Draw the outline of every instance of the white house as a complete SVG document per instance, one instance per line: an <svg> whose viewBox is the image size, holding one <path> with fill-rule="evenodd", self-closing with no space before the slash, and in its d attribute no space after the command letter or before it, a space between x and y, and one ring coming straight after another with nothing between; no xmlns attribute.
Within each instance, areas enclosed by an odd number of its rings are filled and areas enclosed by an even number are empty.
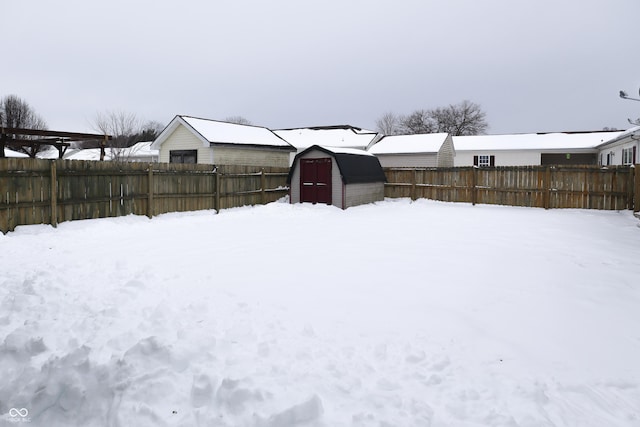
<svg viewBox="0 0 640 427"><path fill-rule="evenodd" d="M335 126L324 126L301 128L281 129L272 131L297 149L296 153L292 153L290 161L293 162L295 155L314 145L326 147L343 148L366 150L383 136L374 131L363 129L349 125L337 125Z"/></svg>
<svg viewBox="0 0 640 427"><path fill-rule="evenodd" d="M383 167L453 167L456 150L451 136L447 133L434 133L432 134L425 134L385 136L372 146L368 151L377 157Z"/></svg>
<svg viewBox="0 0 640 427"><path fill-rule="evenodd" d="M614 137L598 146L599 152L598 161L600 165L627 165L639 163L638 153L640 150L640 126L636 126Z"/></svg>
<svg viewBox="0 0 640 427"><path fill-rule="evenodd" d="M597 164L599 151L598 146L620 135L622 131L595 131L591 132L570 132L548 133L460 136L454 136L453 141L455 148L455 166L478 166L482 167L499 166L518 166L564 164Z"/></svg>
<svg viewBox="0 0 640 427"><path fill-rule="evenodd" d="M151 149L159 149L159 161L174 163L194 163L228 165L233 164L237 165L289 167L289 153L295 151L294 147L267 128L178 115L166 127L151 145Z"/></svg>

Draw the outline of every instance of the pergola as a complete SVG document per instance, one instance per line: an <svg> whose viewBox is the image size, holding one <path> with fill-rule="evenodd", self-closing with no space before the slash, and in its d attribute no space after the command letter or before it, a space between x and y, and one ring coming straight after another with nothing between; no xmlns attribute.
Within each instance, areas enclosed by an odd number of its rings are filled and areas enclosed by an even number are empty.
<svg viewBox="0 0 640 427"><path fill-rule="evenodd" d="M28 147L26 151L30 158L35 158L38 148L44 145L48 145L53 146L58 149L59 154L59 158L62 158L68 147L74 142L94 141L99 140L101 151L100 160L104 160L105 150L108 141L113 137L109 135L43 130L0 127L0 158L5 158L5 147L17 147L21 148ZM33 136L38 138L32 139L18 139L22 136Z"/></svg>

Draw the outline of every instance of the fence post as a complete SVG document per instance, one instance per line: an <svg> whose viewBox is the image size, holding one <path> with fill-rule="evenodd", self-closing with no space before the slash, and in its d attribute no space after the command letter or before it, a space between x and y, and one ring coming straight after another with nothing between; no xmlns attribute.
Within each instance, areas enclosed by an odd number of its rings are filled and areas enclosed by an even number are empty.
<svg viewBox="0 0 640 427"><path fill-rule="evenodd" d="M154 214L154 206L153 187L154 189L153 182L154 178L153 175L153 171L152 166L153 165L149 164L148 173L148 204L147 217L152 218Z"/></svg>
<svg viewBox="0 0 640 427"><path fill-rule="evenodd" d="M266 204L266 194L265 190L266 184L266 180L265 171L263 167L261 170L261 202L263 205Z"/></svg>
<svg viewBox="0 0 640 427"><path fill-rule="evenodd" d="M56 160L51 160L50 173L51 180L50 208L51 212L50 217L50 222L53 227L57 227L57 179Z"/></svg>
<svg viewBox="0 0 640 427"><path fill-rule="evenodd" d="M477 172L477 167L473 166L472 168L471 187L471 193L472 205L475 205L477 202L477 176L478 170Z"/></svg>
<svg viewBox="0 0 640 427"><path fill-rule="evenodd" d="M411 191L411 200L416 200L416 193L417 173L417 168L414 168L413 171L413 175Z"/></svg>
<svg viewBox="0 0 640 427"><path fill-rule="evenodd" d="M550 207L551 185L551 171L550 166L547 165L545 168L545 173L544 184L546 188L545 190L543 203L544 205L544 209L549 209Z"/></svg>
<svg viewBox="0 0 640 427"><path fill-rule="evenodd" d="M217 168L215 170L214 168L215 186L215 196L214 200L216 213L218 213L220 209L220 190L221 186L220 183L220 179L221 175Z"/></svg>
<svg viewBox="0 0 640 427"><path fill-rule="evenodd" d="M633 169L635 177L634 192L633 207L633 211L635 212L639 212L640 210L640 174L637 170L638 167L640 167L640 164L635 164Z"/></svg>

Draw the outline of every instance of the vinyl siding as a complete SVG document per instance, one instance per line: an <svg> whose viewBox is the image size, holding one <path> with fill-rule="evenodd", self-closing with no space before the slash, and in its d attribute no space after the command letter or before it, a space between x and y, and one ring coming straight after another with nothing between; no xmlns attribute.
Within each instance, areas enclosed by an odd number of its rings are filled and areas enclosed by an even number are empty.
<svg viewBox="0 0 640 427"><path fill-rule="evenodd" d="M169 137L162 144L159 151L159 162L169 163L170 159L170 150L197 150L197 162L203 164L213 164L213 154L210 148L205 146L203 142L194 135L190 130L186 129L183 125L179 125Z"/></svg>
<svg viewBox="0 0 640 427"><path fill-rule="evenodd" d="M345 204L344 208L380 201L384 199L384 182L379 182L377 183L373 183L351 184L347 185L344 190L345 192Z"/></svg>
<svg viewBox="0 0 640 427"><path fill-rule="evenodd" d="M640 163L640 142L632 140L627 139L618 142L614 144L609 145L600 149L598 156L598 163L603 159L603 163L601 163L606 165L606 158L607 154L613 154L611 165L622 165L623 159L622 153L624 149L636 147L636 163Z"/></svg>
<svg viewBox="0 0 640 427"><path fill-rule="evenodd" d="M284 150L271 149L267 148L262 149L239 147L240 148L213 146L215 164L226 165L246 165L264 167L289 167L289 152Z"/></svg>
<svg viewBox="0 0 640 427"><path fill-rule="evenodd" d="M451 135L447 135L437 155L437 167L454 167L454 148L453 141Z"/></svg>
<svg viewBox="0 0 640 427"><path fill-rule="evenodd" d="M473 158L477 155L495 155L495 166L524 166L541 165L541 152L536 150L507 150L485 151L479 150L477 151L456 151L456 155L454 161L455 167L469 166L473 166Z"/></svg>
<svg viewBox="0 0 640 427"><path fill-rule="evenodd" d="M383 168L388 167L405 167L409 168L418 167L437 167L437 153L419 154L376 154Z"/></svg>

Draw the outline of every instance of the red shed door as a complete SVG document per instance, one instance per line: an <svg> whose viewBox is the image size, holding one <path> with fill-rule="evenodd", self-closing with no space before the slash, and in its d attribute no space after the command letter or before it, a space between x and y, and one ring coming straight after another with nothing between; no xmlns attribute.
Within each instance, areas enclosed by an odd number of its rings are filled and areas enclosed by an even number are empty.
<svg viewBox="0 0 640 427"><path fill-rule="evenodd" d="M300 165L301 171L300 176L301 202L322 203L331 204L332 200L331 175L332 162L331 158L323 158L319 159L300 159Z"/></svg>

